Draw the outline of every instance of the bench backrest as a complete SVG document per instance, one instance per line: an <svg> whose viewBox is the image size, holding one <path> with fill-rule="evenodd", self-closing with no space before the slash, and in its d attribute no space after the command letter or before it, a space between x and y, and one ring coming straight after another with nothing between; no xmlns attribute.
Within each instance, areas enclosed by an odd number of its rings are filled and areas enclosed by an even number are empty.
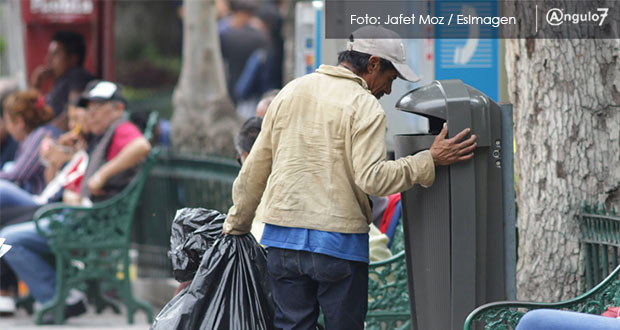
<svg viewBox="0 0 620 330"><path fill-rule="evenodd" d="M137 210L134 229L133 245L138 251L138 269L141 277L150 277L163 278L172 276L170 261L166 255L170 247L170 229L177 210L184 207L199 207L217 210L226 213L232 204L232 185L241 167L232 159L209 155L195 155L179 154L172 152L161 152L159 160L148 179Z"/></svg>
<svg viewBox="0 0 620 330"><path fill-rule="evenodd" d="M612 208L608 209L601 205L584 205L579 215L581 230L581 242L583 246L585 263L587 289L591 289L609 275L611 271L619 265L620 229L620 215Z"/></svg>

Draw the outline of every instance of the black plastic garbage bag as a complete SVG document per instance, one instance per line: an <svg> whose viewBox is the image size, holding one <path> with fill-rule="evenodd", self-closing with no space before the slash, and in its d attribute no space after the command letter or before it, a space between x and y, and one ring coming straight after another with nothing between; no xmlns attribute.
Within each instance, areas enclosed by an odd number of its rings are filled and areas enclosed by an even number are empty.
<svg viewBox="0 0 620 330"><path fill-rule="evenodd" d="M273 329L273 317L274 307L269 285L266 260L266 251L259 245L250 233L242 236L226 235L218 237L210 248L205 252L201 263L191 284L174 297L162 310L156 318L152 326L153 330L178 330L193 329L210 330L214 329L229 330L252 330Z"/></svg>
<svg viewBox="0 0 620 330"><path fill-rule="evenodd" d="M223 224L226 218L226 216L217 211L200 208L184 208L177 211L171 229L171 249L169 254L172 264L174 277L177 281L182 282L191 280L194 276L200 264L204 254L207 249L212 246L216 239L221 236Z"/></svg>

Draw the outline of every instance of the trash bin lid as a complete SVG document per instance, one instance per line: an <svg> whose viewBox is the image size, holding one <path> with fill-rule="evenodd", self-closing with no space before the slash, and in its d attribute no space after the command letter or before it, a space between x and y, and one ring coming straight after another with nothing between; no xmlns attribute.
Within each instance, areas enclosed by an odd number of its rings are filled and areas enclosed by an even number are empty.
<svg viewBox="0 0 620 330"><path fill-rule="evenodd" d="M399 110L416 114L429 118L447 119L447 110L446 97L443 93L441 83L437 81L431 82L431 84L417 88L403 95L397 102L395 107Z"/></svg>
<svg viewBox="0 0 620 330"><path fill-rule="evenodd" d="M431 84L414 89L401 97L397 102L395 107L399 110L409 112L429 118L435 118L446 122L448 115L448 108L456 102L465 102L469 104L472 109L480 110L484 108L488 108L491 101L486 95L472 87L465 84L459 79L434 81Z"/></svg>

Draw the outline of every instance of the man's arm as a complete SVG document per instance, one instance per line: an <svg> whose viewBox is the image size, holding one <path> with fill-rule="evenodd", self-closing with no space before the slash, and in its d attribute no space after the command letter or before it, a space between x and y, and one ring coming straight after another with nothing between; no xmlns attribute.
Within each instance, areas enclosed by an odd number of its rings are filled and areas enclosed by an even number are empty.
<svg viewBox="0 0 620 330"><path fill-rule="evenodd" d="M45 81L51 81L54 79L52 70L49 66L45 65L40 65L35 68L32 73L30 78L29 85L30 88L40 90Z"/></svg>
<svg viewBox="0 0 620 330"><path fill-rule="evenodd" d="M266 186L267 180L271 174L272 162L272 151L271 130L274 116L278 109L274 108L270 108L263 122L261 131L238 176L234 181L232 193L233 205L230 209L223 227L223 232L229 234L238 235L250 232L252 222Z"/></svg>
<svg viewBox="0 0 620 330"><path fill-rule="evenodd" d="M147 139L141 136L134 139L128 144L112 159L99 168L88 181L88 187L93 195L99 195L103 194L102 189L107 180L119 173L134 166L143 160L148 154L151 149L151 146Z"/></svg>
<svg viewBox="0 0 620 330"><path fill-rule="evenodd" d="M356 184L366 193L377 196L383 196L407 190L417 183L427 187L433 183L435 175L435 165L447 165L455 162L469 159L473 156L472 152L475 147L475 135L465 141L460 141L470 132L466 129L453 138L445 139L447 132L447 125L437 137L429 150L392 161L385 161L385 114L380 114L375 117L367 118L355 124L352 139L352 157Z"/></svg>

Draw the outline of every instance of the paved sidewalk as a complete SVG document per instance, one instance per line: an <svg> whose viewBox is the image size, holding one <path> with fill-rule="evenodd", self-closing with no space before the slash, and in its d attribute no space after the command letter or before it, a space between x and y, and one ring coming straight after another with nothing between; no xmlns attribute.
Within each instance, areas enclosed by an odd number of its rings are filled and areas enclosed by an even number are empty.
<svg viewBox="0 0 620 330"><path fill-rule="evenodd" d="M139 309L134 315L134 324L130 326L127 322L127 316L124 310L120 314L116 314L109 308L105 309L102 314L96 314L93 306L89 306L87 313L78 317L68 319L64 325L54 326L38 326L34 324L34 317L27 314L23 309L19 309L16 315L12 317L6 317L0 316L0 330L43 330L76 329L99 330L147 330L151 327L147 322L145 313ZM178 284L175 280L166 278L160 279L139 278L132 282L134 297L150 302L153 306L154 318L158 314L160 310L157 306L164 306L172 297Z"/></svg>
<svg viewBox="0 0 620 330"><path fill-rule="evenodd" d="M48 326L36 326L33 320L33 316L29 316L24 310L20 309L16 315L12 317L6 317L0 316L0 330L45 330L74 329L103 330L148 330L151 325L147 323L145 314L141 311L134 313L134 325L129 325L124 311L120 314L113 313L111 309L107 309L101 314L95 314L94 308L90 307L88 313L75 318L70 318L64 325ZM159 310L154 310L156 316Z"/></svg>

